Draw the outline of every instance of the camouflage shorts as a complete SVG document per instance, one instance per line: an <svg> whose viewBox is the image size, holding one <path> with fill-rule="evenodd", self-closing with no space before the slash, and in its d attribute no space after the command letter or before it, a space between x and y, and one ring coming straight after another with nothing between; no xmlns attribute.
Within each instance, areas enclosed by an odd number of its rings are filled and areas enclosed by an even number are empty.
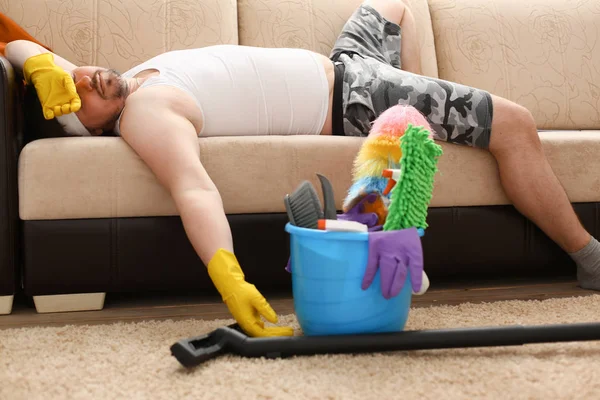
<svg viewBox="0 0 600 400"><path fill-rule="evenodd" d="M410 105L422 112L431 125L435 139L444 141L482 148L488 148L490 139L493 110L491 95L486 91L447 81L414 74L401 69L400 51L401 47L401 29L399 25L386 20L372 7L362 4L354 13L345 25L332 50L330 57L336 64L343 66L341 97L341 115L344 134L352 136L367 136L373 122L382 112L396 104Z"/></svg>

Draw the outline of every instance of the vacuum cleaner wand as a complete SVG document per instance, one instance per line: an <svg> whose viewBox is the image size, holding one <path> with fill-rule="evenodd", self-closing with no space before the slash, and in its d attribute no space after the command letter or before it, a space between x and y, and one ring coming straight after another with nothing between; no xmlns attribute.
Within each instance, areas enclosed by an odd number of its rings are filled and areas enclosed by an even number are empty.
<svg viewBox="0 0 600 400"><path fill-rule="evenodd" d="M191 368L220 355L233 354L245 357L283 358L300 355L368 353L413 350L505 346L512 346L537 343L544 343L600 340L600 322L556 325L484 327L405 331L389 333L320 336L248 337L237 324L221 327L207 334L182 340L171 346L171 353L184 367Z"/></svg>

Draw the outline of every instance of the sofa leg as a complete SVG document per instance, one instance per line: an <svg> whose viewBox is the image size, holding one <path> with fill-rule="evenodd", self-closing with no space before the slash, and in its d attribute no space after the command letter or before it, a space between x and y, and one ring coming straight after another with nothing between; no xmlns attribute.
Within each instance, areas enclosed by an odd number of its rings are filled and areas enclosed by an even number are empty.
<svg viewBox="0 0 600 400"><path fill-rule="evenodd" d="M52 313L63 312L84 311L101 310L104 306L104 304L106 293L83 293L79 294L51 295L33 296L35 306L38 313Z"/></svg>
<svg viewBox="0 0 600 400"><path fill-rule="evenodd" d="M0 296L0 315L10 314L12 310L14 295L11 295L7 296Z"/></svg>

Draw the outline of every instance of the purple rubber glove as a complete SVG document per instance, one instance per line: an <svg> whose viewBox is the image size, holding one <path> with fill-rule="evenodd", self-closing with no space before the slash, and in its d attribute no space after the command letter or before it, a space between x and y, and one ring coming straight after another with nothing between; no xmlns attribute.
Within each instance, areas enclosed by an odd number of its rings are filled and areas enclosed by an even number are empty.
<svg viewBox="0 0 600 400"><path fill-rule="evenodd" d="M381 230L383 227L376 225L378 221L378 217L376 213L373 212L369 213L364 213L364 203L367 201L371 203L375 201L378 197L376 193L372 193L366 196L346 213L341 214L337 215L339 220L348 220L358 222L367 225L369 231L376 230Z"/></svg>
<svg viewBox="0 0 600 400"><path fill-rule="evenodd" d="M380 271L381 288L384 298L389 299L399 294L403 287L408 273L410 274L412 288L415 293L421 290L423 270L423 256L420 236L416 228L375 232L369 232L369 252L367 266L361 287L364 291L371 285L378 270Z"/></svg>

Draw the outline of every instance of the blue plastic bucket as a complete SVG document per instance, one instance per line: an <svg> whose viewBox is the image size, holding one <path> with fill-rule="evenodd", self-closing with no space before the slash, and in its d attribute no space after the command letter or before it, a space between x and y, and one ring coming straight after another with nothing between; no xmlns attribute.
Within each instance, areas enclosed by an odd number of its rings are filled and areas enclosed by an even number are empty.
<svg viewBox="0 0 600 400"><path fill-rule="evenodd" d="M293 298L296 316L304 334L308 336L321 335L375 333L400 331L404 329L410 309L412 294L409 274L399 295L387 300L383 297L380 286L380 272L377 273L371 286L365 290L361 288L363 277L366 270L368 255L368 233L323 231L298 227L288 223L285 229L290 234L291 256L291 267Z"/></svg>

